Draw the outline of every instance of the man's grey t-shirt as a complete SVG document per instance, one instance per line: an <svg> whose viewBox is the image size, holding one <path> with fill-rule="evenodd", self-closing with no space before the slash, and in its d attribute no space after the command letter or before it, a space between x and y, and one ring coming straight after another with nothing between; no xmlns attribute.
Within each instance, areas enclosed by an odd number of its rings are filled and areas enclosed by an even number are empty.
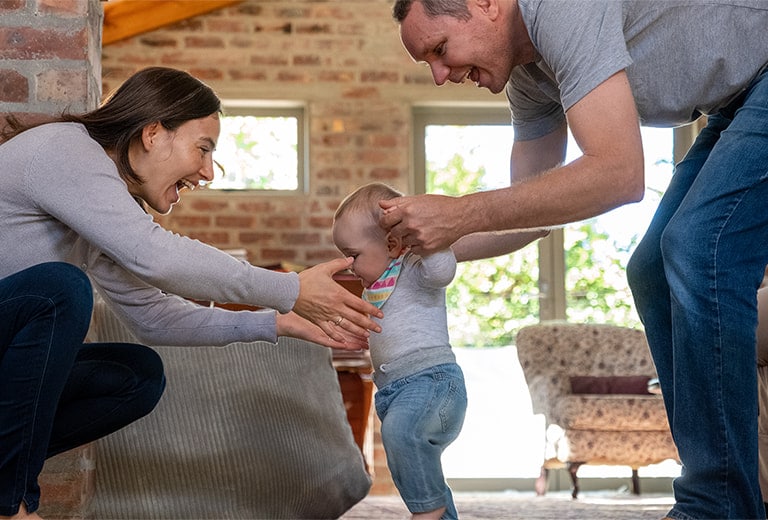
<svg viewBox="0 0 768 520"><path fill-rule="evenodd" d="M768 0L518 0L524 21L538 54L536 62L515 67L506 86L517 140L527 140L546 135L562 123L566 111L598 85L620 70L626 69L642 124L652 126L676 126L691 122L701 115L714 113L726 106L744 90L768 62Z"/></svg>

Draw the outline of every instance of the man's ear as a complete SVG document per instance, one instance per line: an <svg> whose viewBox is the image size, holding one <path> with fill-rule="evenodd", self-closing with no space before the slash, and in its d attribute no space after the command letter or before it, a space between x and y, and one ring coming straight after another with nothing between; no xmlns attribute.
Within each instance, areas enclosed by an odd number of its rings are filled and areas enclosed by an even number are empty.
<svg viewBox="0 0 768 520"><path fill-rule="evenodd" d="M397 258L401 255L403 248L402 241L402 237L398 237L389 232L386 237L387 245L388 256L391 258Z"/></svg>
<svg viewBox="0 0 768 520"><path fill-rule="evenodd" d="M493 20L498 16L499 9L498 0L472 0L477 9L490 19Z"/></svg>

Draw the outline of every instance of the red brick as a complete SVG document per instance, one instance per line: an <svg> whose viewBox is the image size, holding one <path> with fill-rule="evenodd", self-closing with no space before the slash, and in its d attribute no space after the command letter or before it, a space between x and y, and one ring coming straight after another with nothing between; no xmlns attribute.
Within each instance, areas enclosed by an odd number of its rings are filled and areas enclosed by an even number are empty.
<svg viewBox="0 0 768 520"><path fill-rule="evenodd" d="M268 232L240 232L238 235L238 241L243 244L253 244L273 241L275 237L273 233Z"/></svg>
<svg viewBox="0 0 768 520"><path fill-rule="evenodd" d="M251 216L230 216L217 216L215 219L215 224L217 227L238 228L249 228L253 226L255 218Z"/></svg>
<svg viewBox="0 0 768 520"><path fill-rule="evenodd" d="M264 225L271 229L299 229L301 224L300 218L280 215L275 215L263 218Z"/></svg>
<svg viewBox="0 0 768 520"><path fill-rule="evenodd" d="M350 169L338 167L340 168L327 168L316 170L317 178L327 180L346 180L351 178L351 174Z"/></svg>
<svg viewBox="0 0 768 520"><path fill-rule="evenodd" d="M373 87L360 87L347 89L342 94L345 99L365 99L380 98L381 96L380 92L377 88Z"/></svg>
<svg viewBox="0 0 768 520"><path fill-rule="evenodd" d="M201 32L204 28L204 24L202 18L198 17L188 19L178 22L167 27L165 29L170 31L187 32Z"/></svg>
<svg viewBox="0 0 768 520"><path fill-rule="evenodd" d="M245 202L238 202L235 206L236 210L238 211L256 214L274 212L274 205L271 200L267 199L261 200L252 200Z"/></svg>
<svg viewBox="0 0 768 520"><path fill-rule="evenodd" d="M85 70L49 70L41 73L37 77L37 92L36 96L38 101L44 101L65 102L78 99L84 100L87 98L88 80L87 75Z"/></svg>
<svg viewBox="0 0 768 520"><path fill-rule="evenodd" d="M263 248L261 258L267 261L273 261L277 262L287 260L295 260L297 256L295 250L282 248L282 249Z"/></svg>
<svg viewBox="0 0 768 520"><path fill-rule="evenodd" d="M8 14L12 12L20 10L26 6L26 0L2 0L0 3L0 14Z"/></svg>
<svg viewBox="0 0 768 520"><path fill-rule="evenodd" d="M371 170L370 175L371 179L382 180L391 180L400 178L401 174L400 170L396 168L385 168L375 168Z"/></svg>
<svg viewBox="0 0 768 520"><path fill-rule="evenodd" d="M87 14L88 4L87 0L37 0L38 4L38 10L42 13L47 13L74 18L75 17L83 17Z"/></svg>
<svg viewBox="0 0 768 520"><path fill-rule="evenodd" d="M363 83L369 82L386 83L398 83L400 78L399 77L399 73L396 71L387 72L381 71L363 71L360 78Z"/></svg>
<svg viewBox="0 0 768 520"><path fill-rule="evenodd" d="M22 103L29 101L29 83L27 78L18 72L13 70L4 69L0 71L0 102L13 102Z"/></svg>
<svg viewBox="0 0 768 520"><path fill-rule="evenodd" d="M200 196L203 194L197 194L192 202L190 206L194 211L205 212L209 211L216 212L221 211L229 207L228 201L217 196L211 197Z"/></svg>
<svg viewBox="0 0 768 520"><path fill-rule="evenodd" d="M303 246L316 245L320 244L320 235L317 233L282 233L280 244L288 246Z"/></svg>
<svg viewBox="0 0 768 520"><path fill-rule="evenodd" d="M172 225L177 227L186 228L197 228L206 227L211 225L211 217L203 215L184 215L176 217L171 217Z"/></svg>
<svg viewBox="0 0 768 520"><path fill-rule="evenodd" d="M318 66L323 65L323 60L317 55L298 55L293 57L293 66Z"/></svg>
<svg viewBox="0 0 768 520"><path fill-rule="evenodd" d="M331 228L333 223L333 219L332 215L324 217L310 217L308 220L308 224L310 228L328 229L329 231Z"/></svg>
<svg viewBox="0 0 768 520"><path fill-rule="evenodd" d="M195 36L184 38L184 43L187 48L198 49L226 48L222 38L215 36L210 36L204 37Z"/></svg>
<svg viewBox="0 0 768 520"><path fill-rule="evenodd" d="M248 32L249 28L246 22L242 20L224 19L211 19L207 21L207 29L214 32L237 33Z"/></svg>
<svg viewBox="0 0 768 520"><path fill-rule="evenodd" d="M332 34L333 32L329 24L323 24L312 23L308 24L294 24L294 32L297 34Z"/></svg>
<svg viewBox="0 0 768 520"><path fill-rule="evenodd" d="M351 71L341 71L323 70L319 75L319 80L324 81L342 83L349 83L355 81L355 73Z"/></svg>
<svg viewBox="0 0 768 520"><path fill-rule="evenodd" d="M310 81L309 77L307 74L296 71L283 70L277 73L277 80L281 82L285 82L289 83L293 82L300 83L309 83Z"/></svg>
<svg viewBox="0 0 768 520"><path fill-rule="evenodd" d="M37 29L29 27L0 27L0 59L63 59L82 60L87 58L87 33L85 29L72 32L67 32L50 29Z"/></svg>
<svg viewBox="0 0 768 520"><path fill-rule="evenodd" d="M139 40L143 46L154 48L174 48L178 47L178 42L175 37L163 34L151 34L146 36L142 36Z"/></svg>
<svg viewBox="0 0 768 520"><path fill-rule="evenodd" d="M249 59L249 64L256 66L287 66L289 63L288 59L284 56L280 55L273 55L270 54L266 55L251 56Z"/></svg>

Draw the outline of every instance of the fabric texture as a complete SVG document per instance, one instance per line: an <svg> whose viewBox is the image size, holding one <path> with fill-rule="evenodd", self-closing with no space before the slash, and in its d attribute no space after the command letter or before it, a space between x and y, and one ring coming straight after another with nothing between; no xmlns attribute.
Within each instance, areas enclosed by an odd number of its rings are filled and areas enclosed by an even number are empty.
<svg viewBox="0 0 768 520"><path fill-rule="evenodd" d="M571 394L629 394L642 395L649 394L648 387L648 382L652 377L642 375L638 376L570 376Z"/></svg>
<svg viewBox="0 0 768 520"><path fill-rule="evenodd" d="M624 465L636 468L670 459L678 460L677 450L671 436L662 397L658 395L626 395L572 394L572 378L588 375L594 378L638 378L645 382L656 374L644 333L639 330L610 325L549 322L525 327L519 331L516 342L519 360L530 391L533 411L544 415L547 431L544 467L558 467L570 462L591 464Z"/></svg>
<svg viewBox="0 0 768 520"><path fill-rule="evenodd" d="M390 264L380 278L369 287L364 289L362 293L362 299L374 305L378 308L382 307L394 290L402 266L404 254L399 257L391 261Z"/></svg>
<svg viewBox="0 0 768 520"><path fill-rule="evenodd" d="M405 255L395 290L389 297L385 306L383 319L374 318L381 326L384 333L371 335L369 339L371 357L374 370L374 380L379 387L394 379L398 379L432 365L456 361L450 346L445 308L445 288L455 276L456 261L452 251L446 250L424 257L409 253ZM414 361L414 355L420 359Z"/></svg>
<svg viewBox="0 0 768 520"><path fill-rule="evenodd" d="M96 494L90 510L93 518L126 519L261 519L336 518L367 495L371 482L348 423L330 349L299 340L282 337L277 345L266 342L238 343L222 348L156 347L166 367L167 389L153 414L97 442ZM97 302L92 333L101 340L130 340L127 331L101 302Z"/></svg>
<svg viewBox="0 0 768 520"><path fill-rule="evenodd" d="M682 2L642 0L574 2L551 2L540 0L518 0L522 17L539 55L534 63L520 66L513 70L507 90L517 140L532 139L547 134L564 120L564 112L602 82L620 70L626 70L642 124L671 126L688 123L704 114L712 114L726 106L748 86L768 60L768 4L763 0L733 0L729 2L716 2L709 0L689 0Z"/></svg>

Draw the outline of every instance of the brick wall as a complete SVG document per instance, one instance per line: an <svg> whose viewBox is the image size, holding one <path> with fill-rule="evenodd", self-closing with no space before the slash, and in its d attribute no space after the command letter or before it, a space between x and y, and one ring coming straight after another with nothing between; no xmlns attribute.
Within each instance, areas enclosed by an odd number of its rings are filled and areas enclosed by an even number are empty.
<svg viewBox="0 0 768 520"><path fill-rule="evenodd" d="M100 45L101 9L98 0L5 0L0 3L0 100L0 113L13 112L35 118L68 110L78 113L97 106L101 93Z"/></svg>
<svg viewBox="0 0 768 520"><path fill-rule="evenodd" d="M224 248L246 248L251 262L263 265L285 260L309 265L338 256L329 233L333 211L342 198L355 187L370 181L384 181L409 192L413 184L409 176L411 129L411 107L417 103L440 101L500 101L470 84L435 87L427 67L414 64L402 48L389 0L320 1L316 0L247 0L242 3L107 46L103 50L104 93L108 93L133 72L146 66L161 65L185 69L211 85L223 99L291 100L306 103L309 126L309 178L307 194L295 196L186 192L170 215L158 218L166 227Z"/></svg>

